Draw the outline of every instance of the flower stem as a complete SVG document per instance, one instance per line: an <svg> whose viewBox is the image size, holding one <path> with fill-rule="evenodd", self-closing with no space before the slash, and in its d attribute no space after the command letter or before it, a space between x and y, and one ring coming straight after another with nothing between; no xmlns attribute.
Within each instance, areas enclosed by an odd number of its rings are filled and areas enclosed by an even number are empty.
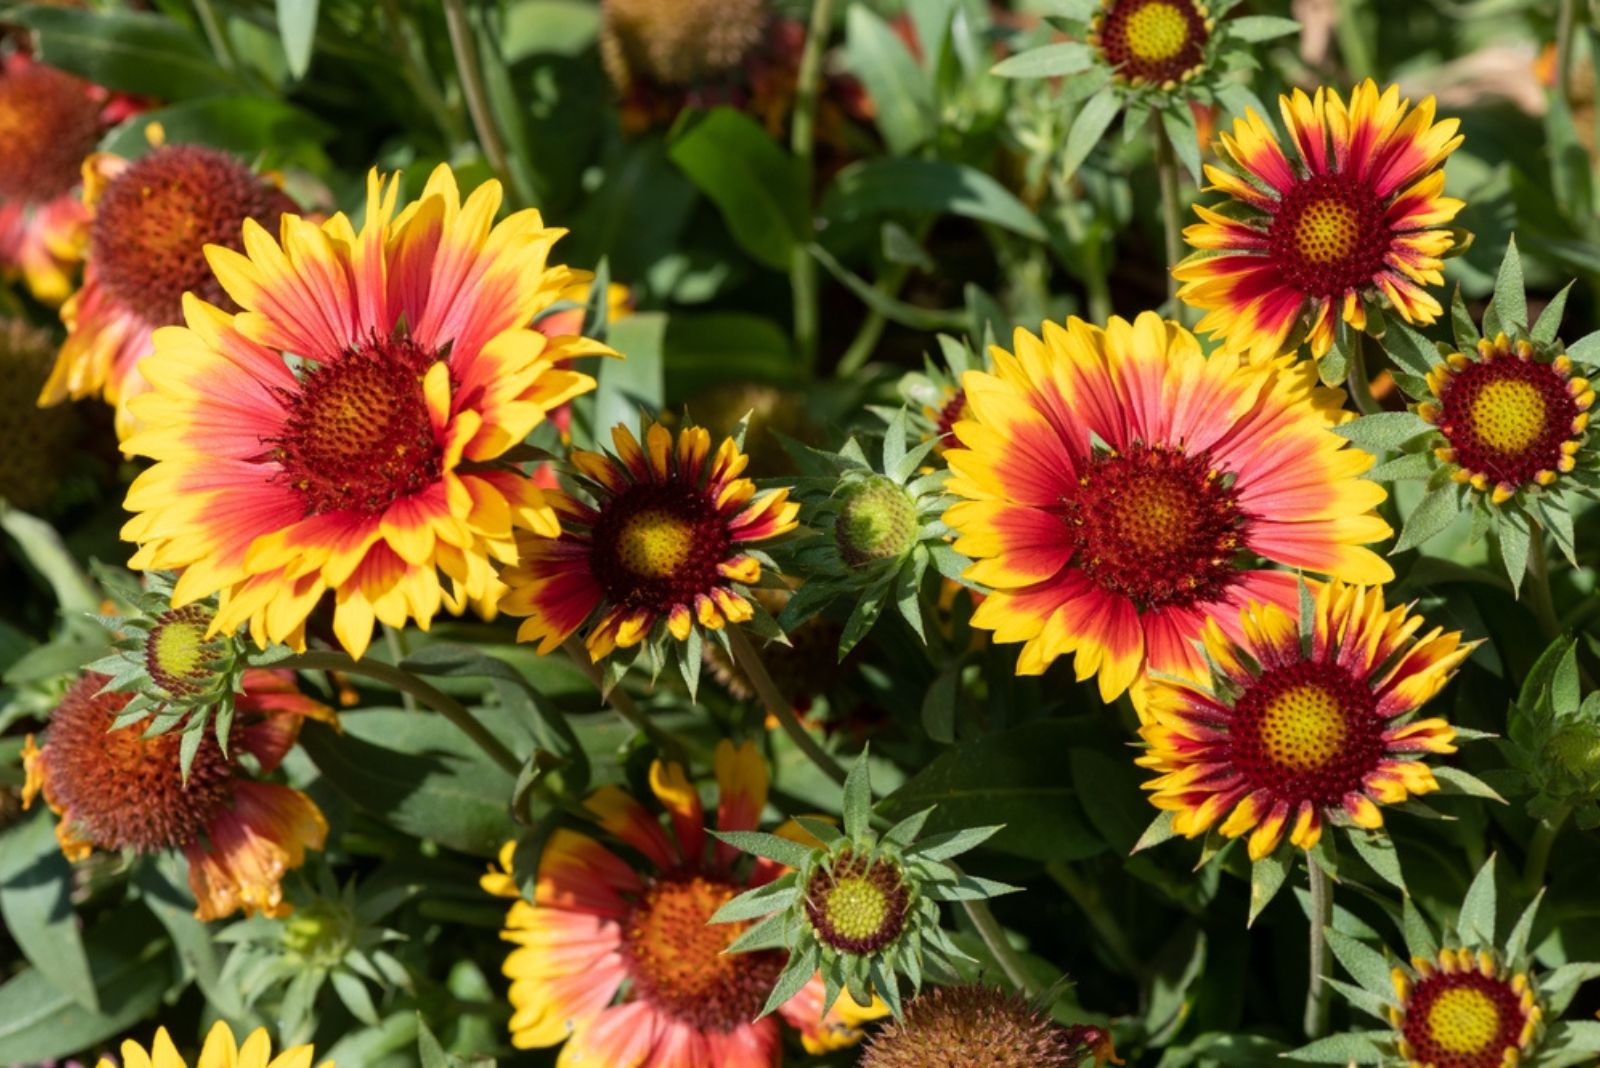
<svg viewBox="0 0 1600 1068"><path fill-rule="evenodd" d="M1028 972L1021 958L1006 936L1004 931L985 900L970 900L961 902L965 912L982 940L1012 985L1026 997L1032 998L1039 993L1040 988ZM959 868L947 861L950 867L955 868L959 875Z"/></svg>
<svg viewBox="0 0 1600 1068"><path fill-rule="evenodd" d="M1547 640L1552 640L1563 631L1555 610L1547 557L1544 545L1544 531L1536 527L1530 540L1527 562L1527 600Z"/></svg>
<svg viewBox="0 0 1600 1068"><path fill-rule="evenodd" d="M195 8L204 33L220 66L230 73L237 70L237 61L225 31L210 0L195 0Z"/></svg>
<svg viewBox="0 0 1600 1068"><path fill-rule="evenodd" d="M1047 872L1065 890L1099 935L1119 968L1129 975L1141 975L1145 969L1116 916L1107 909L1102 895L1077 874L1069 865L1059 862L1047 864Z"/></svg>
<svg viewBox="0 0 1600 1068"><path fill-rule="evenodd" d="M1332 891L1330 879L1312 854L1306 854L1310 894L1309 984L1305 1009L1304 1028L1308 1038L1315 1039L1322 1036L1327 1027L1331 989L1323 978L1327 969L1327 947L1325 930L1332 916Z"/></svg>
<svg viewBox="0 0 1600 1068"><path fill-rule="evenodd" d="M663 729L638 707L631 697L619 684L607 689L600 670L581 641L575 636L567 639L563 644L564 651L596 688L603 698L620 717L643 733L672 760L682 763L686 760L685 747L679 738Z"/></svg>
<svg viewBox="0 0 1600 1068"><path fill-rule="evenodd" d="M1171 142L1160 122L1152 122L1154 135L1162 217L1164 230L1168 297L1173 306L1173 312L1181 321L1185 312L1177 298L1179 283L1172 273L1182 257L1181 211L1179 197L1179 182L1178 165Z"/></svg>
<svg viewBox="0 0 1600 1068"><path fill-rule="evenodd" d="M1556 26L1554 80L1554 90L1565 99L1569 93L1571 62L1573 47L1576 16L1576 0L1560 0Z"/></svg>
<svg viewBox="0 0 1600 1068"><path fill-rule="evenodd" d="M500 767L513 777L520 775L523 763L507 748L461 703L404 669L370 659L356 660L344 652L328 650L299 653L274 663L272 667L301 671L333 671L365 676L411 696L447 719L460 730Z"/></svg>
<svg viewBox="0 0 1600 1068"><path fill-rule="evenodd" d="M1521 882L1524 893L1531 898L1544 883L1549 860L1553 847L1570 813L1570 807L1565 805L1539 822L1530 840Z"/></svg>
<svg viewBox="0 0 1600 1068"><path fill-rule="evenodd" d="M1349 393L1359 412L1364 415L1372 414L1382 411L1381 406L1372 393L1366 360L1366 334L1357 332L1354 339L1354 344L1350 354L1347 381Z"/></svg>
<svg viewBox="0 0 1600 1068"><path fill-rule="evenodd" d="M478 140L486 158L504 187L510 191L516 188L503 141L492 112L477 50L473 28L466 13L463 0L443 0L445 19L462 89Z"/></svg>
<svg viewBox="0 0 1600 1068"><path fill-rule="evenodd" d="M398 5L398 0L382 0L385 23L390 33L392 48L400 63L402 74L421 104L432 116L436 125L452 147L467 138L458 113L447 104L434 81L425 60L419 53L413 36L406 31L412 29Z"/></svg>
<svg viewBox="0 0 1600 1068"><path fill-rule="evenodd" d="M791 740L811 762L836 782L842 784L847 776L845 769L807 732L796 716L792 704L777 688L758 653L742 629L731 625L728 630L731 651L735 661L751 683L769 714L774 717Z"/></svg>
<svg viewBox="0 0 1600 1068"><path fill-rule="evenodd" d="M804 210L809 218L814 166L816 115L820 90L823 54L830 34L834 0L814 0L805 45L797 75L795 105L790 134L790 146L804 183ZM817 267L810 254L809 239L796 241L791 257L790 272L796 345L805 372L809 375L815 367L819 318Z"/></svg>

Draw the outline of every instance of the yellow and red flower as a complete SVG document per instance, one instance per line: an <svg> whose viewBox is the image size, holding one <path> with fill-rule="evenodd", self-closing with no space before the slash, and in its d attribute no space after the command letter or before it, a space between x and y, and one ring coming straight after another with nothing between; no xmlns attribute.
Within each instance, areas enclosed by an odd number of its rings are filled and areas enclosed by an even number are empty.
<svg viewBox="0 0 1600 1068"><path fill-rule="evenodd" d="M1169 678L1151 680L1146 722L1139 731L1150 749L1136 762L1160 774L1145 784L1157 809L1174 812L1173 831L1194 838L1221 820L1220 833L1233 839L1249 833L1248 854L1258 860L1276 850L1287 828L1292 844L1310 850L1320 840L1324 819L1337 812L1355 826L1372 829L1383 825L1379 804L1395 804L1439 789L1434 775L1417 756L1455 752L1455 731L1443 719L1410 717L1439 692L1477 645L1439 627L1417 638L1423 621L1402 606L1386 610L1381 589L1330 582L1318 590L1309 624L1309 648L1304 648L1297 619L1274 604L1252 604L1239 614L1235 629L1213 617L1204 629L1204 646L1215 676L1209 685Z"/></svg>
<svg viewBox="0 0 1600 1068"><path fill-rule="evenodd" d="M307 617L328 591L334 594L333 631L352 656L366 651L376 619L398 627L410 618L426 629L440 608L486 599L497 587L493 564L514 559L513 527L526 527L552 538L559 532L555 509L520 471L498 461L562 403L594 386L593 378L559 366L564 360L611 351L579 336L549 338L527 326L538 312L587 284L587 274L548 264L549 249L564 231L545 227L537 211L520 211L495 224L502 188L487 181L463 203L449 167L438 168L417 201L396 215L398 182L371 175L364 228L358 233L341 213L320 226L286 213L278 241L251 219L244 222L244 254L216 245L206 250L222 288L243 310L231 314L191 294L184 302L188 326L157 331L155 353L140 366L153 388L131 405L141 429L124 447L158 461L130 487L124 537L139 544L134 567L182 570L172 597L175 608L221 591L213 632L232 633L247 623L256 643L283 642L303 648Z"/></svg>
<svg viewBox="0 0 1600 1068"><path fill-rule="evenodd" d="M157 148L135 162L101 152L84 163L83 203L89 213L88 255L82 285L61 310L68 332L54 369L38 400L44 406L100 394L116 410L118 435L125 439L135 428L128 409L131 400L149 388L137 365L153 352L153 331L182 322L185 293L236 311L208 264L206 247L213 244L236 250L243 249L242 224L248 219L271 226L296 206L283 192L226 153L206 147L183 145Z"/></svg>
<svg viewBox="0 0 1600 1068"><path fill-rule="evenodd" d="M1450 1068L1503 1068L1520 1063L1538 1034L1544 1013L1529 975L1509 970L1496 952L1446 948L1432 961L1416 956L1409 969L1396 967L1391 974L1399 1004L1388 1008L1390 1020L1397 1033L1397 1049L1407 1068L1446 1066Z"/></svg>
<svg viewBox="0 0 1600 1068"><path fill-rule="evenodd" d="M1219 164L1204 167L1211 187L1232 199L1216 210L1196 205L1201 222L1184 230L1189 244L1199 250L1174 269L1180 299L1207 312L1197 329L1222 341L1225 351L1258 360L1273 358L1293 347L1302 327L1315 358L1330 351L1339 319L1358 330L1366 328L1368 306L1381 298L1408 323L1431 324L1443 309L1425 287L1442 284L1441 261L1454 247L1455 237L1447 227L1464 203L1444 195L1444 161L1461 142L1455 118L1434 123L1435 100L1427 96L1413 109L1394 85L1381 92L1370 79L1353 89L1348 107L1336 91L1319 87L1311 98L1299 90L1279 100L1282 117L1296 154L1292 161L1270 126L1252 109L1219 139Z"/></svg>
<svg viewBox="0 0 1600 1068"><path fill-rule="evenodd" d="M519 561L502 576L510 589L500 607L509 614L527 617L518 630L519 641L539 641L541 653L550 651L594 617L585 642L594 661L647 639L659 622L678 641L686 640L695 624L712 629L751 620L754 611L742 589L759 581L762 565L743 547L794 530L799 507L784 488L757 495L754 481L740 477L749 460L732 437L712 452L710 432L700 427L684 427L676 436L657 422L645 428L643 445L623 424L613 428L614 455L575 449L570 458L593 503L557 490L548 499L562 517L560 535L538 531L518 534Z"/></svg>
<svg viewBox="0 0 1600 1068"><path fill-rule="evenodd" d="M292 672L250 669L244 675L225 754L209 724L184 777L179 757L184 735L177 730L145 738L152 717L124 727L110 729L133 695L101 690L108 677L86 672L68 691L52 715L44 745L36 748L30 736L24 748L25 805L41 794L60 819L55 830L64 855L77 862L96 848L147 853L176 849L185 855L200 920L218 919L239 910L276 916L289 912L280 886L285 873L303 864L306 849L322 849L328 827L318 807L300 790L247 777L235 760L241 752L254 758L261 774L271 774L293 746L305 717L333 721L332 710L298 692Z"/></svg>
<svg viewBox="0 0 1600 1068"><path fill-rule="evenodd" d="M1059 656L1074 652L1079 680L1098 675L1101 695L1109 702L1127 689L1143 669L1202 678L1205 664L1193 645L1212 613L1238 638L1238 609L1250 601L1293 605L1297 595L1294 575L1260 568L1259 559L1369 584L1390 580L1391 567L1364 545L1389 536L1390 527L1372 511L1386 491L1358 477L1374 460L1330 431L1343 395L1317 387L1312 364L1245 366L1230 357L1205 358L1193 335L1149 312L1131 324L1115 317L1104 330L1077 319L1044 325L1043 339L1018 329L1014 355L996 348L994 373L968 372L963 380L971 415L954 426L963 448L949 451L949 492L968 499L949 508L944 520L960 534L954 548L976 560L966 577L993 589L971 619L1001 642L1024 642L1018 672L1037 675Z"/></svg>
<svg viewBox="0 0 1600 1068"><path fill-rule="evenodd" d="M243 1044L238 1044L229 1026L218 1020L208 1034L196 1068L311 1068L314 1052L312 1046L298 1046L285 1050L273 1058L269 1036L265 1028L259 1028L247 1036ZM123 1041L121 1048L122 1068L188 1068L188 1064L178 1051L165 1027L158 1029L149 1050L131 1040ZM95 1068L116 1068L110 1058L102 1058ZM320 1068L334 1068L332 1061L321 1062Z"/></svg>
<svg viewBox="0 0 1600 1068"><path fill-rule="evenodd" d="M1574 376L1572 359L1563 353L1551 359L1536 359L1536 346L1525 339L1512 343L1503 332L1492 339L1480 339L1476 358L1456 352L1428 373L1427 384L1437 400L1418 406L1420 416L1437 427L1446 443L1435 451L1438 459L1450 467L1452 477L1490 495L1494 504L1503 504L1524 488L1552 486L1561 475L1573 471L1583 446L1596 394L1588 378Z"/></svg>
<svg viewBox="0 0 1600 1068"><path fill-rule="evenodd" d="M71 276L83 246L88 215L76 194L82 164L111 122L106 91L18 52L0 58L0 168L0 276L21 275L36 298L57 305L71 292Z"/></svg>
<svg viewBox="0 0 1600 1068"><path fill-rule="evenodd" d="M784 869L763 861L742 875L736 848L710 839L699 794L680 766L657 761L651 768L651 789L669 817L669 831L657 815L618 787L604 786L584 803L601 827L642 862L637 868L592 836L556 829L542 851L532 901L523 899L511 874L515 846L509 843L481 885L492 894L513 899L503 937L517 946L504 963L510 986L512 1044L521 1050L561 1045L561 1068L772 1068L782 1062L781 1026L774 1016L757 1019L785 962L781 950L725 954L749 923L709 924L712 914L743 890L774 880ZM719 793L716 827L723 832L757 829L770 787L766 767L754 744L722 741L714 754ZM862 1038L860 1025L884 1012L880 1004L864 1011L845 995L823 1016L825 988L819 976L777 1011L814 1054L849 1045Z"/></svg>

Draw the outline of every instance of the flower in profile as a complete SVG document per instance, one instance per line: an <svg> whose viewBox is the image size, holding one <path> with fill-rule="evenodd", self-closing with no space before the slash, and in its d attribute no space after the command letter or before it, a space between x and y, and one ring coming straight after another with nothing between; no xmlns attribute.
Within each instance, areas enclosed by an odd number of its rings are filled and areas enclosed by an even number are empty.
<svg viewBox="0 0 1600 1068"><path fill-rule="evenodd" d="M1058 656L1074 652L1078 679L1098 676L1101 696L1108 702L1128 689L1143 669L1201 679L1205 664L1193 645L1209 616L1217 616L1229 637L1240 639L1238 610L1251 601L1291 606L1297 599L1294 575L1261 568L1263 560L1356 582L1381 583L1393 578L1391 567L1364 545L1387 537L1391 528L1371 510L1386 496L1380 485L1357 478L1374 460L1330 431L1343 394L1317 387L1313 364L1244 366L1225 355L1207 359L1189 332L1148 312L1132 323L1113 317L1105 331L1073 318L1064 327L1046 322L1043 340L1019 329L1014 355L995 349L996 371L963 377L973 417L955 424L962 448L949 451L950 493L967 499L948 509L943 519L961 535L954 548L977 560L965 577L995 590L974 612L972 625L994 631L995 641L1024 643L1018 673L1039 674Z"/></svg>
<svg viewBox="0 0 1600 1068"><path fill-rule="evenodd" d="M794 529L799 508L783 488L759 494L752 479L740 477L748 462L737 435L723 440L713 453L710 433L701 427L684 427L676 436L657 422L643 427L644 445L621 423L612 430L614 453L573 450L570 459L587 500L573 493L553 491L548 500L562 518L561 529L518 534L518 562L502 575L510 590L500 604L505 613L526 617L518 632L519 641L538 642L540 653L549 652L590 621L585 642L593 661L665 633L683 643L697 626L713 630L751 620L755 612L745 590L760 579L762 564L748 547Z"/></svg>
<svg viewBox="0 0 1600 1068"><path fill-rule="evenodd" d="M505 939L517 945L504 962L510 986L512 1044L520 1050L564 1045L559 1062L569 1068L599 1068L647 1064L660 1068L698 1068L711 1065L774 1068L783 1060L780 1026L771 1016L758 1019L784 963L779 952L726 953L746 925L710 925L712 914L746 887L769 885L780 870L769 865L737 868L738 850L708 837L700 796L680 765L655 762L650 772L651 788L670 819L667 831L656 814L618 787L606 785L584 803L606 833L628 848L633 864L593 837L557 828L545 843L531 897L524 898L514 877L515 846L509 843L482 885L488 892L516 900L507 916ZM716 824L723 832L755 829L770 788L766 767L754 744L722 741L714 754L719 793ZM823 980L813 975L783 998L778 1010L813 1054L850 1045L862 1037L860 1025L882 1012L845 1002L825 1012Z"/></svg>
<svg viewBox="0 0 1600 1068"><path fill-rule="evenodd" d="M129 452L157 460L130 487L124 538L139 543L133 567L181 571L174 590L174 608L220 592L213 632L232 633L247 624L256 643L303 646L307 617L328 592L334 594L333 631L352 656L366 652L376 619L397 627L412 618L425 629L440 609L483 599L495 586L493 563L512 560L514 526L557 535L556 512L533 483L501 459L563 402L593 387L593 378L559 366L572 357L610 352L577 336L546 337L526 324L589 277L547 262L561 231L545 227L536 211L517 212L495 225L501 186L487 181L463 203L448 165L432 174L419 200L396 215L397 181L370 175L365 222L359 234L341 213L320 226L286 213L278 241L253 220L244 222L244 254L214 244L206 250L221 287L243 310L232 314L192 294L184 300L188 327L158 331L155 354L140 365L153 388L132 403L142 429L124 444Z"/></svg>
<svg viewBox="0 0 1600 1068"><path fill-rule="evenodd" d="M1413 715L1439 692L1478 645L1439 627L1418 638L1423 621L1401 606L1386 610L1381 589L1346 585L1335 580L1320 587L1306 618L1299 621L1276 605L1251 604L1238 617L1241 638L1230 637L1214 618L1202 632L1212 679L1209 685L1171 677L1150 681L1146 721L1139 731L1150 749L1136 763L1160 773L1144 785L1156 807L1172 813L1171 831L1193 838L1222 820L1219 832L1230 839L1249 834L1249 856L1256 861L1275 851L1287 830L1292 844L1308 851L1319 842L1325 821L1332 817L1369 830L1383 825L1379 804L1395 804L1440 788L1433 774L1418 756L1456 752L1454 730L1441 718L1416 719Z"/></svg>
<svg viewBox="0 0 1600 1068"><path fill-rule="evenodd" d="M161 327L182 323L184 294L191 292L214 304L230 304L207 262L207 244L242 249L242 225L248 218L274 227L282 213L295 210L295 204L275 186L226 153L208 147L183 145L157 148L136 161L98 153L85 162L83 201L90 213L88 251L82 285L61 310L69 332L51 376L38 398L42 406L99 394L117 410L119 438L133 431L128 402L148 388L136 365L153 351L152 332Z"/></svg>
<svg viewBox="0 0 1600 1068"><path fill-rule="evenodd" d="M0 276L21 275L35 297L49 304L59 304L70 293L72 271L81 254L87 216L76 194L81 166L113 119L105 91L18 51L0 58L0 143L6 147L0 155Z"/></svg>
<svg viewBox="0 0 1600 1068"><path fill-rule="evenodd" d="M286 915L281 882L286 872L302 864L306 848L321 849L328 829L319 808L300 790L247 777L236 760L248 753L263 776L274 771L294 744L304 718L333 719L331 710L298 692L291 672L252 669L244 674L224 749L212 731L150 733L155 717L146 714L127 724L119 721L132 695L103 690L108 677L86 672L68 690L51 717L43 746L35 748L31 736L24 750L25 805L41 794L60 819L55 830L64 855L77 862L96 848L150 853L174 849L184 854L200 920L213 920L243 909L247 914Z"/></svg>
<svg viewBox="0 0 1600 1068"><path fill-rule="evenodd" d="M1409 896L1404 901L1407 963L1398 963L1356 938L1331 927L1327 932L1328 946L1358 985L1335 983L1354 1007L1378 1017L1387 1029L1335 1036L1288 1054L1293 1060L1345 1064L1349 1061L1420 1068L1497 1068L1591 1064L1600 1049L1600 1030L1591 1022L1565 1022L1558 1019L1583 982L1600 970L1600 965L1575 960L1541 975L1528 948L1542 895L1526 908L1503 943L1496 940L1498 903L1494 876L1495 858L1491 856L1478 872L1462 902L1455 927L1438 939Z"/></svg>
<svg viewBox="0 0 1600 1068"><path fill-rule="evenodd" d="M195 1068L311 1068L314 1052L311 1046L299 1046L285 1050L276 1057L272 1056L270 1039L265 1028L260 1028L248 1035L242 1045L238 1043L231 1029L225 1022L217 1021L208 1034ZM158 1028L149 1050L132 1040L124 1041L121 1047L122 1068L189 1068L189 1064L179 1053L166 1028ZM117 1068L109 1058L102 1058L95 1068ZM322 1062L319 1068L334 1068L333 1061Z"/></svg>
<svg viewBox="0 0 1600 1068"><path fill-rule="evenodd" d="M15 507L30 511L44 510L54 496L73 456L73 447L82 426L76 413L66 410L44 411L33 403L56 355L56 345L50 335L20 320L0 318L0 499Z"/></svg>
<svg viewBox="0 0 1600 1068"><path fill-rule="evenodd" d="M1382 91L1369 79L1353 89L1348 106L1336 91L1319 87L1311 98L1299 89L1279 100L1282 118L1295 152L1292 160L1268 123L1251 109L1218 141L1219 164L1204 167L1212 189L1231 198L1217 209L1195 206L1202 222L1186 229L1185 238L1197 251L1174 269L1182 301L1207 312L1196 329L1222 342L1225 352L1262 361L1292 350L1305 337L1316 359L1331 351L1340 321L1359 332L1382 306L1412 324L1431 324L1443 309L1425 287L1442 284L1441 263L1459 242L1447 226L1464 204L1444 195L1444 161L1461 143L1456 118L1434 122L1435 100L1427 96L1414 109L1394 85Z"/></svg>
<svg viewBox="0 0 1600 1068"><path fill-rule="evenodd" d="M1045 1010L1021 995L985 985L969 984L930 989L909 1001L903 1018L885 1022L872 1036L864 1050L859 1068L966 1068L981 1065L985 1068L1075 1068L1090 1056L1096 1068L1105 1063L1121 1065L1109 1035L1101 1028L1083 1025L1065 1026L1056 1022Z"/></svg>

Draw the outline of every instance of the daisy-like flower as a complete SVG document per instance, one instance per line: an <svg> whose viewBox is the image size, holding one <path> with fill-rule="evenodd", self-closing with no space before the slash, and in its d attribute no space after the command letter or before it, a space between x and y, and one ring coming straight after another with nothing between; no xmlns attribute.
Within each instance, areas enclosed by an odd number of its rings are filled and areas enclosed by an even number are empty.
<svg viewBox="0 0 1600 1068"><path fill-rule="evenodd" d="M1226 352L1258 360L1279 356L1305 337L1315 358L1330 352L1340 320L1357 330L1365 329L1370 309L1382 303L1410 324L1431 324L1443 309L1425 287L1442 284L1441 260L1453 250L1457 237L1446 227L1464 204L1444 195L1444 161L1462 141L1455 118L1434 122L1435 102L1430 95L1413 108L1394 85L1381 92L1370 79L1353 89L1348 106L1336 91L1319 87L1311 98L1299 90L1280 99L1280 110L1295 156L1291 158L1270 126L1252 109L1218 140L1219 164L1204 167L1212 189L1232 198L1217 209L1195 206L1202 222L1184 230L1188 243L1198 251L1174 269L1180 299L1207 312L1197 329L1221 341Z"/></svg>
<svg viewBox="0 0 1600 1068"><path fill-rule="evenodd" d="M784 965L782 952L724 953L748 924L709 925L712 914L746 887L768 883L782 873L775 865L737 866L738 851L707 835L700 796L679 765L657 762L651 767L651 789L671 820L667 831L656 814L616 786L604 786L584 803L603 828L638 859L638 867L587 835L558 828L544 846L532 900L523 899L512 876L515 847L509 843L482 886L491 893L513 899L503 937L517 945L504 963L510 986L512 1044L521 1049L564 1045L558 1062L565 1068L773 1068L782 1061L781 1031L776 1017L757 1019ZM766 766L752 742L738 748L723 740L714 755L719 792L716 826L726 832L757 828L770 786ZM818 976L778 1010L813 1054L849 1045L862 1038L860 1024L883 1013L881 1008L861 1009L846 997L824 1015L825 987Z"/></svg>
<svg viewBox="0 0 1600 1068"><path fill-rule="evenodd" d="M517 535L518 562L502 575L510 590L500 605L508 614L527 617L518 630L519 641L538 642L541 654L551 651L592 619L585 641L594 661L648 639L659 624L675 640L686 641L695 625L715 630L750 620L754 613L744 589L760 579L761 562L744 547L794 530L799 507L783 488L758 495L751 479L740 477L748 461L736 437L723 440L713 453L710 433L702 427L684 427L676 436L659 423L643 428L644 445L623 425L613 428L614 454L574 450L570 458L588 500L557 490L548 499L562 517L561 530Z"/></svg>
<svg viewBox="0 0 1600 1068"><path fill-rule="evenodd" d="M1389 1018L1397 1033L1396 1050L1409 1068L1446 1065L1452 1068L1502 1068L1519 1063L1538 1032L1544 1015L1527 974L1510 972L1495 952L1445 948L1432 960L1416 957L1409 968L1397 967L1393 970L1394 992L1400 1004L1390 1007Z"/></svg>
<svg viewBox="0 0 1600 1068"><path fill-rule="evenodd" d="M434 171L420 199L396 215L398 182L371 174L365 222L359 234L341 213L320 226L286 213L278 241L252 219L243 224L243 254L215 245L206 249L221 288L244 310L232 314L192 294L184 300L188 327L158 331L155 354L140 365L152 388L131 405L142 429L124 444L129 452L157 460L129 489L124 537L139 544L135 568L181 570L173 595L174 608L221 591L213 632L231 633L247 623L256 643L283 642L303 648L306 619L327 592L334 593L333 632L354 657L365 653L376 619L397 627L412 619L425 629L440 608L484 599L496 588L492 562L514 559L513 526L557 535L556 512L521 471L497 461L560 404L593 387L593 378L558 366L576 356L610 352L575 335L549 338L526 326L538 312L588 282L588 275L548 264L549 249L561 235L530 209L493 223L502 198L499 183L486 182L463 203L448 165Z"/></svg>
<svg viewBox="0 0 1600 1068"><path fill-rule="evenodd" d="M60 819L55 830L64 855L77 862L96 848L147 853L176 849L186 856L199 919L211 921L239 910L276 916L287 914L280 881L303 862L306 848L321 849L328 829L319 808L300 790L247 777L234 759L242 752L253 757L262 775L274 771L294 744L305 717L334 721L332 711L298 691L292 673L254 669L245 672L225 752L211 731L205 731L190 757L187 778L182 771L184 735L176 731L148 736L151 716L121 727L115 724L132 695L102 690L108 677L87 672L69 689L51 717L44 745L36 748L30 736L24 749L25 804L41 794Z"/></svg>
<svg viewBox="0 0 1600 1068"><path fill-rule="evenodd" d="M1023 642L1018 673L1039 674L1058 656L1074 652L1079 680L1098 675L1101 696L1109 702L1130 687L1143 669L1201 679L1205 666L1193 643L1212 614L1231 637L1242 638L1237 612L1250 600L1290 606L1298 599L1294 575L1260 568L1260 559L1356 582L1381 583L1393 577L1390 567L1363 544L1387 538L1391 528L1371 510L1386 494L1380 485L1356 478L1374 462L1330 431L1343 395L1317 387L1313 364L1244 366L1228 356L1205 357L1192 334L1147 312L1131 324L1115 317L1104 330L1078 320L1044 325L1043 338L1018 330L1015 355L996 348L994 373L968 372L963 381L973 417L954 426L963 448L949 451L949 492L967 499L947 510L944 521L961 534L954 548L977 561L965 577L993 589L971 620L1001 642Z"/></svg>
<svg viewBox="0 0 1600 1068"><path fill-rule="evenodd" d="M1199 0L1102 0L1099 11L1091 19L1087 43L1097 51L1102 62L1113 70L1117 79L1132 85L1172 86L1192 79L1205 68L1210 40L1216 24L1207 5Z"/></svg>
<svg viewBox="0 0 1600 1068"><path fill-rule="evenodd" d="M1221 821L1219 832L1230 839L1249 834L1248 851L1252 861L1271 855L1287 832L1293 846L1314 849L1330 816L1370 830L1383 825L1379 804L1395 804L1440 788L1431 770L1417 757L1454 752L1455 731L1441 718L1414 719L1414 714L1441 690L1477 645L1439 627L1418 638L1423 621L1404 606L1386 609L1381 590L1330 582L1318 590L1309 618L1300 622L1278 606L1252 604L1237 619L1242 638L1231 637L1215 618L1206 624L1203 643L1214 674L1210 685L1169 678L1151 680L1146 722L1139 731L1150 748L1136 763L1160 773L1144 785L1157 808L1174 813L1170 830L1194 838Z"/></svg>
<svg viewBox="0 0 1600 1068"><path fill-rule="evenodd" d="M232 307L207 262L207 244L242 249L242 224L248 218L274 227L282 213L295 210L295 204L275 186L226 153L205 146L162 146L134 162L101 152L84 163L83 203L89 214L88 253L81 287L61 309L69 333L38 402L46 406L98 394L116 410L119 437L126 438L133 428L128 402L148 388L136 365L153 351L152 331L182 322L184 294L191 292L212 303Z"/></svg>
<svg viewBox="0 0 1600 1068"><path fill-rule="evenodd" d="M0 197L0 275L21 275L36 298L57 305L71 292L71 274L82 248L87 215L76 193L82 164L112 120L105 91L19 52L0 58Z"/></svg>
<svg viewBox="0 0 1600 1068"><path fill-rule="evenodd" d="M1074 1068L1087 1062L1098 1068L1105 1063L1122 1065L1109 1034L1097 1026L1058 1024L1044 1009L1018 994L983 985L963 985L930 989L908 1002L904 1018L886 1023L874 1033L860 1060L860 1068L1033 1068Z"/></svg>
<svg viewBox="0 0 1600 1068"><path fill-rule="evenodd" d="M314 1053L312 1046L297 1046L272 1057L270 1037L264 1028L257 1028L240 1046L227 1023L218 1021L209 1032L196 1068L312 1068ZM121 1048L122 1068L189 1068L188 1063L179 1053L165 1027L158 1029L149 1050L133 1040L124 1041ZM102 1058L95 1068L117 1068L109 1058ZM333 1061L324 1061L317 1068L334 1068Z"/></svg>

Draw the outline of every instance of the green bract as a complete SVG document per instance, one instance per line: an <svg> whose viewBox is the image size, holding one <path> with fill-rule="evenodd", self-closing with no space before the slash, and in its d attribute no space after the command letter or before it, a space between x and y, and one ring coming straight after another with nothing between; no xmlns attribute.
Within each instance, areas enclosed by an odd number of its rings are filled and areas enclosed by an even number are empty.
<svg viewBox="0 0 1600 1068"><path fill-rule="evenodd" d="M1526 795L1528 815L1559 825L1571 813L1579 827L1587 830L1600 826L1600 691L1581 697L1576 641L1562 638L1549 647L1531 671L1508 718L1508 738L1499 744L1512 768L1511 788Z"/></svg>

